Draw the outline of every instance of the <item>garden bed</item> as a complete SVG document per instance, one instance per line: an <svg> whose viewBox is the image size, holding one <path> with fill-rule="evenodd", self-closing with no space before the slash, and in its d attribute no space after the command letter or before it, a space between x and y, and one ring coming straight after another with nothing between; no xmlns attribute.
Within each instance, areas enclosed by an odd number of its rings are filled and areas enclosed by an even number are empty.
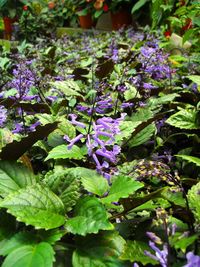
<svg viewBox="0 0 200 267"><path fill-rule="evenodd" d="M83 31L59 28L57 32L58 36L68 33L61 38L48 40L38 39L36 44L22 43L10 53L2 52L0 70L1 74L0 127L1 137L0 166L1 178L0 182L1 210L0 233L2 245L0 252L3 267L24 267L24 262L31 262L31 266L45 267L56 266L90 267L97 266L107 267L128 266L198 266L200 259L199 254L200 186L199 177L200 158L199 140L200 136L199 108L200 98L199 89L200 83L199 52L192 47L190 51L178 48L179 54L175 54L167 39L158 32L150 35L148 30L135 32L132 28L115 32Z"/></svg>

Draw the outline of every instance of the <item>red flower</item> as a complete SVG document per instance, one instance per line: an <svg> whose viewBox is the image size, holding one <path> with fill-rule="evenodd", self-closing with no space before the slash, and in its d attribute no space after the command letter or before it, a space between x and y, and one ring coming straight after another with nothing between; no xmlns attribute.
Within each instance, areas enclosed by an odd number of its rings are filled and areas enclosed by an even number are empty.
<svg viewBox="0 0 200 267"><path fill-rule="evenodd" d="M109 8L107 4L104 4L103 6L103 10L104 12L108 12Z"/></svg>
<svg viewBox="0 0 200 267"><path fill-rule="evenodd" d="M167 38L169 38L171 36L171 32L172 31L168 30L164 32L164 36Z"/></svg>
<svg viewBox="0 0 200 267"><path fill-rule="evenodd" d="M24 11L27 11L28 10L28 6L26 5L24 5L23 8Z"/></svg>
<svg viewBox="0 0 200 267"><path fill-rule="evenodd" d="M49 2L48 5L49 9L53 9L55 7L55 3L53 2Z"/></svg>

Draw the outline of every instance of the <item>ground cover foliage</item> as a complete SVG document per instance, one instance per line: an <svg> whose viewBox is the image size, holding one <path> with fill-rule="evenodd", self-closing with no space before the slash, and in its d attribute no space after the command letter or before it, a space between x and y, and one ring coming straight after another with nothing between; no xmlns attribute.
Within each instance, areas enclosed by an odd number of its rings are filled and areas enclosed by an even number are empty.
<svg viewBox="0 0 200 267"><path fill-rule="evenodd" d="M160 33L137 32L129 29L113 33L104 33L92 32L50 41L38 39L36 46L25 42L10 52L1 51L0 110L1 139L0 164L0 244L1 266L8 267L39 266L37 267L64 266L82 267L151 266L200 266L199 247L200 193L199 170L200 166L199 147L200 138L199 105L200 97L199 90L200 82L199 53L193 50L189 52L179 48L167 48L165 41L160 39Z"/></svg>

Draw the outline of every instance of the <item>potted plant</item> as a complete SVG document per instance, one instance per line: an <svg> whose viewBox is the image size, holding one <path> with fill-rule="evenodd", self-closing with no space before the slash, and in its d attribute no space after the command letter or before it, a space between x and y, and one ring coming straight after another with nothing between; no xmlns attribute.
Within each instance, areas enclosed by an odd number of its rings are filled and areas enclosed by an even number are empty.
<svg viewBox="0 0 200 267"><path fill-rule="evenodd" d="M18 14L19 8L22 5L20 1L16 0L0 0L0 16L2 16L3 17L4 25L5 36L9 38L7 39L10 39L12 31L12 23L15 22Z"/></svg>
<svg viewBox="0 0 200 267"><path fill-rule="evenodd" d="M94 22L92 17L92 13L93 5L92 1L88 0L74 0L74 7L75 5L76 14L78 15L79 21L81 28L86 29L92 28L93 25L94 27Z"/></svg>
<svg viewBox="0 0 200 267"><path fill-rule="evenodd" d="M132 23L131 8L131 3L134 1L130 0L111 0L110 3L108 3L110 11L111 11L111 16L112 26L113 30L117 30L121 28L122 27L130 25Z"/></svg>

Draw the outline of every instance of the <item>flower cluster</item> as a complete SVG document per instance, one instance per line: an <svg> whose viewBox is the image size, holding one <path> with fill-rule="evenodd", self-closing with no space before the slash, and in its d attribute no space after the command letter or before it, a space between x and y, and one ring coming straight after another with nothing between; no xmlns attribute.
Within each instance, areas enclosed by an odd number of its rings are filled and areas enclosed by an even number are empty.
<svg viewBox="0 0 200 267"><path fill-rule="evenodd" d="M20 61L16 66L13 71L13 79L6 84L4 89L6 89L5 91L10 89L14 89L16 91L13 97L13 95L12 94L11 98L21 101L21 100L25 101L36 100L38 101L40 99L38 95L39 94L32 94L31 90L36 84L37 79L36 74L31 68L32 61L26 60L20 60ZM1 93L1 97L4 97L4 92L3 95Z"/></svg>
<svg viewBox="0 0 200 267"><path fill-rule="evenodd" d="M5 107L1 105L0 106L0 127L4 127L4 125L7 119L7 109L5 109Z"/></svg>
<svg viewBox="0 0 200 267"><path fill-rule="evenodd" d="M155 179L159 181L164 181L171 185L174 185L174 178L170 172L170 167L166 164L162 162L158 161L150 161L142 159L137 165L135 171L137 174L137 180L148 180Z"/></svg>
<svg viewBox="0 0 200 267"><path fill-rule="evenodd" d="M162 51L156 42L148 42L143 46L141 48L141 53L139 57L140 61L142 64L141 71L146 73L151 78L158 81L163 79L170 78L172 73L175 71L170 68L170 67L167 61L168 55L164 55Z"/></svg>
<svg viewBox="0 0 200 267"><path fill-rule="evenodd" d="M115 144L115 139L116 135L120 133L119 125L126 115L127 114L122 114L120 118L116 119L109 117L103 117L98 119L92 123L91 132L82 133L77 136L71 140L68 136L64 136L64 138L68 143L68 149L72 149L73 145L83 138L86 140L86 144L88 151L88 155L92 158L96 165L96 170L106 178L110 179L111 175L110 174L110 164L117 164L117 157L121 150L119 146ZM77 116L74 114L70 114L71 122L72 124L81 128L86 128L85 124L76 120Z"/></svg>

